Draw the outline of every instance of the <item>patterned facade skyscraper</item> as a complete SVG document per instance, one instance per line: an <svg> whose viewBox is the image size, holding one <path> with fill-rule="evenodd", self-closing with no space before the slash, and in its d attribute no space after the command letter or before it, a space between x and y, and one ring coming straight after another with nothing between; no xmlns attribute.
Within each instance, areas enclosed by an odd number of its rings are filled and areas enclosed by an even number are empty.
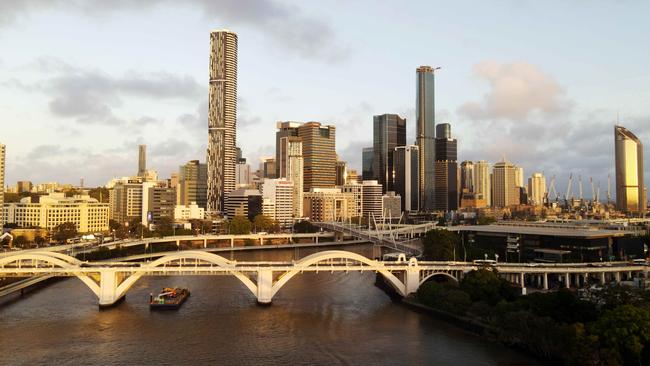
<svg viewBox="0 0 650 366"><path fill-rule="evenodd" d="M622 211L626 212L644 214L647 204L647 199L644 188L644 179L643 146L641 142L632 132L621 126L615 126L615 161L616 183L616 198L617 208Z"/></svg>
<svg viewBox="0 0 650 366"><path fill-rule="evenodd" d="M416 143L419 148L419 180L420 198L421 202L420 209L424 211L434 211L435 179L435 124L434 71L438 68L433 68L429 66L419 66L416 72L417 76L416 93Z"/></svg>
<svg viewBox="0 0 650 366"><path fill-rule="evenodd" d="M210 62L209 73L210 77L209 86L208 137L207 162L208 175L207 192L207 210L209 214L223 213L224 196L235 189L235 168L237 156L236 147L237 77L237 56L238 38L236 33L225 30L211 31L210 38Z"/></svg>

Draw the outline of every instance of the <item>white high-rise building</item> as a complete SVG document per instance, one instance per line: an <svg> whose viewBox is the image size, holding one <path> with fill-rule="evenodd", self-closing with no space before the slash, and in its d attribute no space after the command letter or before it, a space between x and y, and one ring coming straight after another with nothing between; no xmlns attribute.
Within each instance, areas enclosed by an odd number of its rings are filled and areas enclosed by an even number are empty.
<svg viewBox="0 0 650 366"><path fill-rule="evenodd" d="M294 194L294 186L293 182L285 179L269 179L265 179L262 187L263 209L264 214L279 222L282 227L290 227L293 223L293 216L294 212L293 208Z"/></svg>
<svg viewBox="0 0 650 366"><path fill-rule="evenodd" d="M382 187L377 180L370 180L366 181L363 181L362 188L363 199L362 197L363 216L370 218L373 216L376 218L380 218L382 215Z"/></svg>
<svg viewBox="0 0 650 366"><path fill-rule="evenodd" d="M302 139L294 136L280 137L280 142L282 145L282 151L286 152L286 166L279 171L286 173L286 179L293 182L293 216L296 218L303 217L304 165L302 150Z"/></svg>
<svg viewBox="0 0 650 366"><path fill-rule="evenodd" d="M235 168L237 157L236 144L237 84L237 58L238 38L236 33L225 30L219 30L210 32L210 40L211 46L209 72L208 139L207 159L208 173L207 211L211 214L223 212L224 199L227 194L235 189Z"/></svg>
<svg viewBox="0 0 650 366"><path fill-rule="evenodd" d="M528 196L529 200L532 205L540 205L544 204L544 199L547 193L546 188L546 179L542 173L533 173L528 181Z"/></svg>
<svg viewBox="0 0 650 366"><path fill-rule="evenodd" d="M515 178L516 186L519 187L526 187L525 182L525 177L523 168L515 166Z"/></svg>
<svg viewBox="0 0 650 366"><path fill-rule="evenodd" d="M477 198L486 200L487 206L492 206L491 184L491 180L490 175L491 175L489 163L483 160L474 163L473 178L473 184L474 192Z"/></svg>

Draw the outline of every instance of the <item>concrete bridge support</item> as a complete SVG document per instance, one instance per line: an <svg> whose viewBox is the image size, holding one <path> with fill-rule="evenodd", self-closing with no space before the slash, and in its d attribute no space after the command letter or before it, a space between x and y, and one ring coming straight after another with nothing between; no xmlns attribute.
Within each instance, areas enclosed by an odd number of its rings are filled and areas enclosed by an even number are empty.
<svg viewBox="0 0 650 366"><path fill-rule="evenodd" d="M409 295L409 294L417 292L420 285L420 270L415 267L409 267L406 272L404 280L405 284L405 295Z"/></svg>
<svg viewBox="0 0 650 366"><path fill-rule="evenodd" d="M273 293L273 272L270 270L260 270L257 275L257 300L258 304L263 305L270 305L272 301Z"/></svg>
<svg viewBox="0 0 650 366"><path fill-rule="evenodd" d="M98 296L99 300L99 307L109 307L113 305L119 301L124 296L118 297L117 293L118 283L118 275L117 271L110 269L105 269L100 272L100 277L99 292Z"/></svg>

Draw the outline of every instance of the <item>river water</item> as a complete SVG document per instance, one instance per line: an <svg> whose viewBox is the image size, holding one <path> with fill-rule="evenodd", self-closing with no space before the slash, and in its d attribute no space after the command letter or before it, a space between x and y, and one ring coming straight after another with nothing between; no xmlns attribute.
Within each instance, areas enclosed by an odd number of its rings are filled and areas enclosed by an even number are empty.
<svg viewBox="0 0 650 366"><path fill-rule="evenodd" d="M60 281L0 307L0 365L325 365L542 365L533 358L485 340L424 314L417 313L393 301L381 290L374 286L375 273L306 273L295 277L280 290L269 307L258 306L250 291L233 276L146 277L136 283L122 303L111 309L98 311L96 298L82 282L73 278ZM151 312L148 307L149 294L167 286L190 287L192 295L179 311ZM221 254L243 260L285 260L310 254L315 249L305 250L282 250ZM373 248L366 246L344 248L371 256Z"/></svg>

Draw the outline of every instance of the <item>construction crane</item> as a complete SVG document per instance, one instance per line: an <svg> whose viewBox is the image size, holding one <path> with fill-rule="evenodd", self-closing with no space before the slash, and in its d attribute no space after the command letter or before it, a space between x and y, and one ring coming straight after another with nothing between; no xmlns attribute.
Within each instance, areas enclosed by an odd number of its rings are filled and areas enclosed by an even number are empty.
<svg viewBox="0 0 650 366"><path fill-rule="evenodd" d="M607 204L610 204L611 200L611 174L608 174L608 178L607 195Z"/></svg>
<svg viewBox="0 0 650 366"><path fill-rule="evenodd" d="M595 188L595 187L592 176L591 178L590 176L589 178L591 189L591 195L592 201L597 201L596 193Z"/></svg>
<svg viewBox="0 0 650 366"><path fill-rule="evenodd" d="M572 173L571 173L568 180L567 189L565 195L565 201L568 207L568 201L571 194L572 184L573 180L573 176Z"/></svg>
<svg viewBox="0 0 650 366"><path fill-rule="evenodd" d="M579 180L578 178L579 184L579 200L582 201L583 199L583 187L581 175L579 175Z"/></svg>
<svg viewBox="0 0 650 366"><path fill-rule="evenodd" d="M555 181L556 183L556 179L555 175L553 175L550 182L549 193L551 197L554 196L555 196L556 203L558 200L559 202L559 195L556 190L556 186Z"/></svg>

